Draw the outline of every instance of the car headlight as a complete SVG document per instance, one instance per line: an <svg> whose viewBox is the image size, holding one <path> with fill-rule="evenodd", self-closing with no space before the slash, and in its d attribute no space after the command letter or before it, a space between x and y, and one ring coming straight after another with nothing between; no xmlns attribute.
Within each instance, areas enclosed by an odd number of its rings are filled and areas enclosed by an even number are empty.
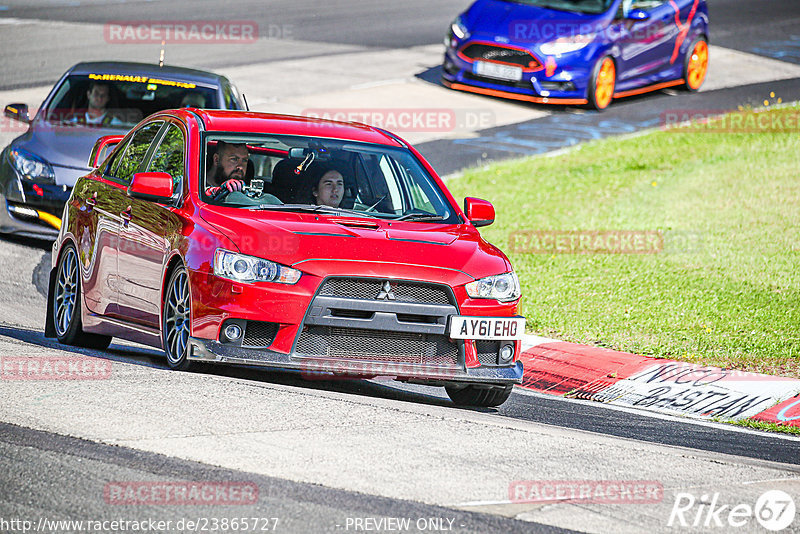
<svg viewBox="0 0 800 534"><path fill-rule="evenodd" d="M295 284L301 277L301 271L264 259L232 252L222 249L216 249L214 259L214 274L220 277L239 282L273 282L287 284Z"/></svg>
<svg viewBox="0 0 800 534"><path fill-rule="evenodd" d="M464 24L461 16L458 16L451 24L451 32L457 39L461 40L469 36L470 34L465 24Z"/></svg>
<svg viewBox="0 0 800 534"><path fill-rule="evenodd" d="M595 39L595 34L581 34L576 36L562 37L555 40L539 45L541 52L547 55L559 55L577 51L585 47Z"/></svg>
<svg viewBox="0 0 800 534"><path fill-rule="evenodd" d="M521 291L518 279L514 271L487 277L466 284L466 290L468 295L473 298L495 299L501 302L508 302L518 299L521 295Z"/></svg>
<svg viewBox="0 0 800 534"><path fill-rule="evenodd" d="M9 158L12 165L16 171L22 178L30 180L55 182L55 177L54 172L50 164L40 157L19 148L14 148L9 151Z"/></svg>

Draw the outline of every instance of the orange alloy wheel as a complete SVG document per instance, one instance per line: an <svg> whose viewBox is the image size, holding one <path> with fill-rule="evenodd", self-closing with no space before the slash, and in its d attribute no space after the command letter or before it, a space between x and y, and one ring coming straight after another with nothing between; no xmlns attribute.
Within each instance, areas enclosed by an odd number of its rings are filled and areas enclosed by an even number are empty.
<svg viewBox="0 0 800 534"><path fill-rule="evenodd" d="M610 57L605 57L602 62L595 81L594 94L594 100L598 109L605 109L610 104L614 94L616 74L614 62Z"/></svg>
<svg viewBox="0 0 800 534"><path fill-rule="evenodd" d="M703 40L699 40L695 45L688 62L687 71L687 85L692 90L698 90L703 83L707 72L709 55L707 43Z"/></svg>

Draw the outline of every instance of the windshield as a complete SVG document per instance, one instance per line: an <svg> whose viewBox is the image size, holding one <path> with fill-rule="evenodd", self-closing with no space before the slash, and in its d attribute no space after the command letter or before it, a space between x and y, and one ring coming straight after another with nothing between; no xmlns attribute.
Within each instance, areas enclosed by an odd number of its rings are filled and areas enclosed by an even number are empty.
<svg viewBox="0 0 800 534"><path fill-rule="evenodd" d="M108 74L74 75L67 77L58 89L42 118L50 122L68 125L73 124L87 126L130 128L135 125L143 118L155 112L166 109L184 107L219 108L216 88L199 86L194 83L177 81L166 76L159 78L147 76L137 76Z"/></svg>
<svg viewBox="0 0 800 534"><path fill-rule="evenodd" d="M203 199L209 203L251 210L271 210L324 213L334 215L430 222L459 223L459 219L435 182L413 155L406 149L357 142L302 136L226 135L206 134L204 157L206 171L201 179Z"/></svg>
<svg viewBox="0 0 800 534"><path fill-rule="evenodd" d="M572 12L586 14L598 14L603 13L609 9L615 0L505 0L512 3L531 5L561 11Z"/></svg>

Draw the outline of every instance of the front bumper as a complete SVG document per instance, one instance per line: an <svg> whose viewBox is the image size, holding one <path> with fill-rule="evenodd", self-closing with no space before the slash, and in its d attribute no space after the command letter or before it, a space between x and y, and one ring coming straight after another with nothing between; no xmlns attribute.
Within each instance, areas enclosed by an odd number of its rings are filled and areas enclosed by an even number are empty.
<svg viewBox="0 0 800 534"><path fill-rule="evenodd" d="M38 182L20 179L8 163L7 158L3 156L0 160L0 233L11 234L36 238L53 239L58 235L64 206L71 193L71 188L65 185L58 185L54 183Z"/></svg>
<svg viewBox="0 0 800 534"><path fill-rule="evenodd" d="M460 287L455 293L448 285L421 281L351 276L332 276L319 281L307 275L298 284L269 295L261 293L265 288L243 286L235 296L220 289L216 299L209 299L204 308L210 314L195 321L206 326L193 329L189 344L189 360L300 370L317 375L326 373L360 377L391 376L403 380L418 380L443 383L480 383L494 385L520 383L522 376L521 364L511 363L520 355L521 341L504 340L490 341L452 340L447 333L450 318L457 315L515 317L516 303L501 304L489 310L474 307ZM501 357L507 345L513 348L512 362L505 363ZM394 297L376 297L387 282ZM227 331L234 326L233 338ZM217 304L223 308L213 311Z"/></svg>
<svg viewBox="0 0 800 534"><path fill-rule="evenodd" d="M53 211L63 209L63 202L60 206L56 205L44 206L11 201L0 193L0 233L16 235L41 239L55 239L58 235L61 223L60 216L54 215Z"/></svg>
<svg viewBox="0 0 800 534"><path fill-rule="evenodd" d="M496 79L479 75L474 72L474 61L467 61L452 48L448 47L445 53L442 69L442 81L445 86L453 89L529 102L548 104L583 105L588 102L586 96L592 67L584 67L566 62L560 65L555 58L547 58L543 63L553 62L552 66L531 72L524 71L521 80L515 81Z"/></svg>
<svg viewBox="0 0 800 534"><path fill-rule="evenodd" d="M188 343L188 359L197 361L299 371L310 376L330 375L369 378L384 376L405 380L423 381L435 384L465 383L495 385L519 384L522 380L523 370L522 362L517 361L513 366L503 367L488 367L466 368L462 366L438 366L427 364L414 364L398 362L386 362L351 359L304 357L295 353L287 354L276 352L266 349L253 349L238 347L217 341L190 337Z"/></svg>

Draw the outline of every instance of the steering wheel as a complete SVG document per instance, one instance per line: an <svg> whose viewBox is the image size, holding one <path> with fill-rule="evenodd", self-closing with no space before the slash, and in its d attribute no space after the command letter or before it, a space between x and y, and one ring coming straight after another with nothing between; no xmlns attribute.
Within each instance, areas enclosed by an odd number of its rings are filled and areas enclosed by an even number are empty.
<svg viewBox="0 0 800 534"><path fill-rule="evenodd" d="M219 191L213 196L212 200L215 202L220 202L226 198L232 191L231 191L224 187L221 187Z"/></svg>
<svg viewBox="0 0 800 534"><path fill-rule="evenodd" d="M254 199L261 196L263 193L263 191L258 189L253 189L249 186L245 186L241 191L229 191L227 188L223 187L211 198L215 202L221 202L226 198L232 193L237 192L242 194L246 196L251 199Z"/></svg>

